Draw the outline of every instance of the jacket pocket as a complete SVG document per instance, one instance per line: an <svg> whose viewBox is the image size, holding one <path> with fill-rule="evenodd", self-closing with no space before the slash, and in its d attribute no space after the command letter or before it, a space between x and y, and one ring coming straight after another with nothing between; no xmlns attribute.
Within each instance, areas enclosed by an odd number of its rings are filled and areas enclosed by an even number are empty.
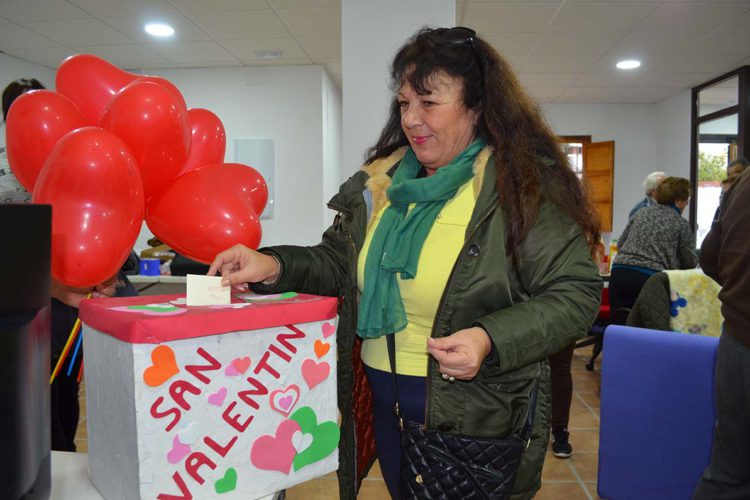
<svg viewBox="0 0 750 500"><path fill-rule="evenodd" d="M472 394L469 398L471 405L464 414L464 430L467 434L485 437L501 438L519 434L525 423L529 407L529 397L536 381L536 377L521 379L505 380L492 383L485 383L476 380L470 383L473 387Z"/></svg>

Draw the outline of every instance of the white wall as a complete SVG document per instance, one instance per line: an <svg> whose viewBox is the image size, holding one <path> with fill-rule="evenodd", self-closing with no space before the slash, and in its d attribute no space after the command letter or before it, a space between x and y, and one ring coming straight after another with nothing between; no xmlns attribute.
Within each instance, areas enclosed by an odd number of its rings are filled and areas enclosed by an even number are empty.
<svg viewBox="0 0 750 500"><path fill-rule="evenodd" d="M591 135L593 142L615 140L615 170L612 237L617 238L625 228L629 211L644 196L642 182L650 172L661 170L669 175L690 178L690 158L691 110L690 106L691 92L688 90L654 105L622 104L562 104L548 103L541 106L546 117L558 135ZM685 218L689 213L689 209L684 211Z"/></svg>
<svg viewBox="0 0 750 500"><path fill-rule="evenodd" d="M46 87L50 89L54 89L54 70L18 59L12 56L0 53L0 89L5 89L6 86L13 81L20 78L35 78L41 82ZM0 147L5 147L6 142L5 133L5 125L0 118Z"/></svg>
<svg viewBox="0 0 750 500"><path fill-rule="evenodd" d="M648 173L662 169L657 154L657 112L654 105L614 104L561 104L550 103L542 105L543 112L558 135L591 135L593 142L615 140L615 170L613 212L613 234L615 238L624 230L629 212L634 205L644 197L642 182Z"/></svg>
<svg viewBox="0 0 750 500"><path fill-rule="evenodd" d="M657 113L656 134L657 139L656 150L659 165L663 166L662 170L670 175L690 178L690 151L691 129L691 91L687 90L677 95L658 103L655 107ZM686 208L684 214L690 213Z"/></svg>
<svg viewBox="0 0 750 500"><path fill-rule="evenodd" d="M362 164L365 151L376 143L385 122L392 96L389 86L389 67L396 52L410 36L423 26L454 26L456 16L455 0L347 0L342 3L342 26L343 134L342 166L344 179L355 172Z"/></svg>
<svg viewBox="0 0 750 500"><path fill-rule="evenodd" d="M328 74L324 72L323 85L322 114L323 118L322 131L324 181L323 188L323 201L327 201L338 192L338 187L343 182L341 154L342 146L342 99L341 92ZM323 222L332 220L332 213L323 202L320 208L323 212Z"/></svg>

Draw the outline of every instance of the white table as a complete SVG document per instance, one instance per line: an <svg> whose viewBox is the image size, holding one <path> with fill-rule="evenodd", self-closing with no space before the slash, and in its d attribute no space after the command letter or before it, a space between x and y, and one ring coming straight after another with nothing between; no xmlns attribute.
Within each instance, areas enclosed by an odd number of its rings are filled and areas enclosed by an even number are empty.
<svg viewBox="0 0 750 500"><path fill-rule="evenodd" d="M99 500L104 498L89 480L88 473L88 455L84 453L79 453L51 451L51 491L50 500L65 500L69 499L84 500Z"/></svg>
<svg viewBox="0 0 750 500"><path fill-rule="evenodd" d="M91 482L88 476L88 455L84 453L79 453L51 451L51 491L50 500L100 500L105 499ZM272 494L257 500L274 500L278 494Z"/></svg>

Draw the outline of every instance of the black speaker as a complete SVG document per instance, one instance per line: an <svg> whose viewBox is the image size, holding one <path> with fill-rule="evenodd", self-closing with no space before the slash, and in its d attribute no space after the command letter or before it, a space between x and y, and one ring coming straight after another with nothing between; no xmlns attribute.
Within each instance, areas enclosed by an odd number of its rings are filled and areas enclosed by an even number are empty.
<svg viewBox="0 0 750 500"><path fill-rule="evenodd" d="M0 281L0 434L3 444L0 448L0 499L48 499L50 494L50 299L49 295L50 275L51 209L50 205L0 205L0 226L5 236L0 244L0 261L3 265Z"/></svg>

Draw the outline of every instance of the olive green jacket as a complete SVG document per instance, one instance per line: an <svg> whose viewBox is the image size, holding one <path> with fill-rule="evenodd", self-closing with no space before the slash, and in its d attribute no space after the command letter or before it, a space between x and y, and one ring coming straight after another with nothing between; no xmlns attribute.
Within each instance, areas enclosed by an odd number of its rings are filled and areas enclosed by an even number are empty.
<svg viewBox="0 0 750 500"><path fill-rule="evenodd" d="M549 203L542 202L537 219L519 250L518 269L513 269L506 254L504 217L498 201L494 163L489 147L476 158L474 185L476 204L468 226L465 241L444 290L432 330L432 337L443 337L470 326L482 326L490 336L494 347L474 380L449 382L441 378L436 361L430 358L427 381L426 427L474 436L502 437L521 431L526 415L530 391L537 379L540 383L533 433L515 483L513 499L531 498L540 486L541 472L548 440L549 372L545 359L583 336L597 315L602 284L580 227ZM338 358L339 407L342 414L339 479L341 499L355 499L361 478L356 477L355 444L358 423L352 414L356 386L352 356L356 334L358 292L356 276L357 258L365 238L369 215L375 214L387 201L385 190L390 184L390 176L405 152L404 148L363 168L342 185L338 194L331 199L328 206L337 212L333 225L325 232L321 243L311 247L279 246L262 250L278 257L283 267L279 281L272 287L254 286L259 293L287 290L339 297ZM366 203L365 189L372 195Z"/></svg>

